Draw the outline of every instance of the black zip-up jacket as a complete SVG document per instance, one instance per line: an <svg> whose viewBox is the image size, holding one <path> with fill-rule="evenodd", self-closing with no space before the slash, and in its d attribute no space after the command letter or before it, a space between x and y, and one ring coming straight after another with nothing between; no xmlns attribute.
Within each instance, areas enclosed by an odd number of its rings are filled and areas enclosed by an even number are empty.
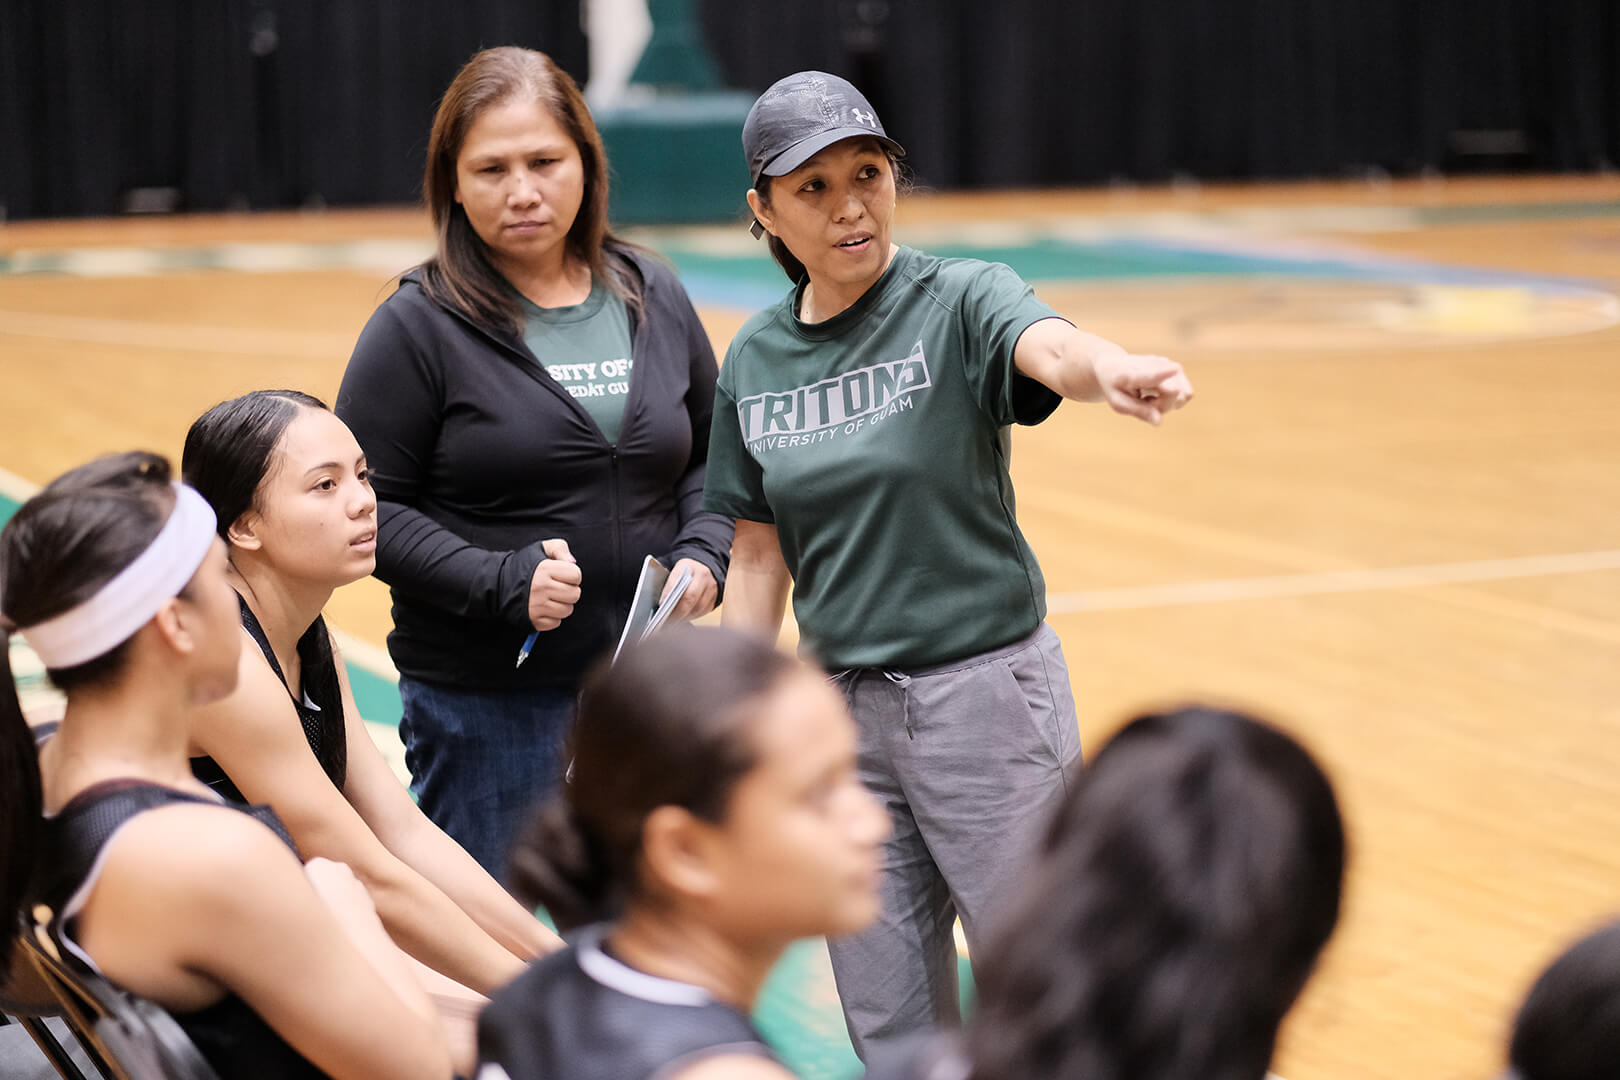
<svg viewBox="0 0 1620 1080"><path fill-rule="evenodd" d="M400 673L428 682L474 689L577 685L590 663L618 641L644 555L654 555L667 566L687 556L707 565L723 588L733 531L730 519L701 510L717 366L707 335L672 269L642 252L610 245L607 256L633 268L643 282L642 313L631 311L633 368L618 446L609 443L589 415L546 371L520 338L488 329L429 299L414 270L367 321L343 378L335 407L366 453L378 504L377 576L391 586L394 627L387 644ZM522 669L513 666L527 633L529 584L550 538L566 539L582 573L580 602L558 628L542 633Z"/></svg>

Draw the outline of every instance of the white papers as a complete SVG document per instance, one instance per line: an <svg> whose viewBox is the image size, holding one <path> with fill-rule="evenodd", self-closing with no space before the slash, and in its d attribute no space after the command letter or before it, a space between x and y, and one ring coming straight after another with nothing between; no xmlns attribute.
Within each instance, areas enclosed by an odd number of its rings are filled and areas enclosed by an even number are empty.
<svg viewBox="0 0 1620 1080"><path fill-rule="evenodd" d="M615 662L628 643L642 640L653 633L668 619L691 580L690 567L682 568L661 605L659 598L670 578L670 572L652 556L646 556L631 604L631 609L614 654Z"/></svg>

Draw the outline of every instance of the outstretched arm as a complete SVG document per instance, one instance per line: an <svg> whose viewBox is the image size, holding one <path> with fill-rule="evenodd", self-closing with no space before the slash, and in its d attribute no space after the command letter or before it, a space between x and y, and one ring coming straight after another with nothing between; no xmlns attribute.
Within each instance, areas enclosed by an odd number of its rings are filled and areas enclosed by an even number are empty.
<svg viewBox="0 0 1620 1080"><path fill-rule="evenodd" d="M1194 389L1179 363L1162 357L1127 353L1120 345L1078 329L1061 318L1045 318L1030 325L1020 336L1013 352L1016 370L1069 399L1086 402L1105 401L1116 411L1158 425L1165 413L1184 406L1193 398Z"/></svg>

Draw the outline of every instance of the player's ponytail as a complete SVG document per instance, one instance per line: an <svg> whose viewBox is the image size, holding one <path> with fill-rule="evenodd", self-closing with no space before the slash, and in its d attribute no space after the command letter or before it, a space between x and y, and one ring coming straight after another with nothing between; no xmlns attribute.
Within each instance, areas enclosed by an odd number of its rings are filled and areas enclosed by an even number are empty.
<svg viewBox="0 0 1620 1080"><path fill-rule="evenodd" d="M511 855L511 880L520 900L544 905L561 930L616 917L638 897L642 884L638 876L644 822L660 806L677 806L706 821L723 821L733 789L757 760L745 708L797 667L797 662L758 638L731 630L682 626L668 629L625 652L614 666L602 662L586 677L571 743L571 777L540 811L521 835Z"/></svg>
<svg viewBox="0 0 1620 1080"><path fill-rule="evenodd" d="M559 797L546 802L531 820L514 845L508 877L515 896L530 906L543 906L558 927L565 930L597 921L615 906L614 887L597 844L593 843L566 798Z"/></svg>
<svg viewBox="0 0 1620 1080"><path fill-rule="evenodd" d="M11 633L51 619L85 601L134 560L153 542L175 505L168 462L162 457L142 451L103 458L64 474L24 504L0 532L0 816L0 962L3 973L14 945L15 917L30 888L38 859L42 813L42 786L33 734L25 720L12 678L9 651ZM128 655L127 641L70 666L47 668L52 683L65 692L117 676Z"/></svg>
<svg viewBox="0 0 1620 1080"><path fill-rule="evenodd" d="M23 717L11 671L8 627L0 618L0 694L0 915L5 921L0 927L0 982L9 969L19 911L37 863L42 823L42 789L33 736Z"/></svg>

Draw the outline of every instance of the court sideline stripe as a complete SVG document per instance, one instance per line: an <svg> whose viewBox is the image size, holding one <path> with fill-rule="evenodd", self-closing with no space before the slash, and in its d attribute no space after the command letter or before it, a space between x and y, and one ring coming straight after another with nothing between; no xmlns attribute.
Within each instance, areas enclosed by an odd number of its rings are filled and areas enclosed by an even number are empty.
<svg viewBox="0 0 1620 1080"><path fill-rule="evenodd" d="M39 490L38 486L0 467L0 496L20 503L29 498Z"/></svg>

